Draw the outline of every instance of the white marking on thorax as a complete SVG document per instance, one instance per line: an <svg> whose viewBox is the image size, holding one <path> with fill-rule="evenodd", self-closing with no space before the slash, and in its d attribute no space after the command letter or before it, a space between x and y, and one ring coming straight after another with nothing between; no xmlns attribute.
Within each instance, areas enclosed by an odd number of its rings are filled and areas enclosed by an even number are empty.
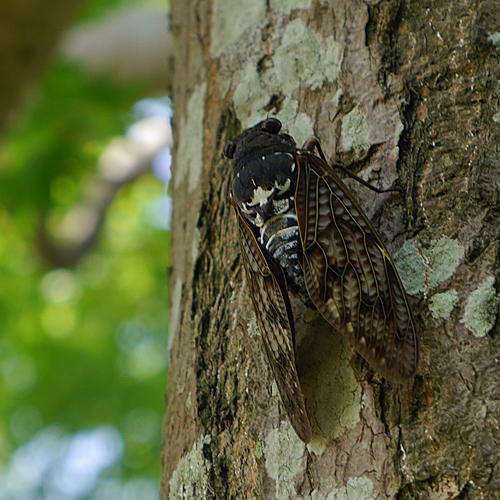
<svg viewBox="0 0 500 500"><path fill-rule="evenodd" d="M285 183L280 185L276 180L275 185L275 187L279 190L280 194L285 192L289 189L291 182L292 181L288 178L283 182Z"/></svg>
<svg viewBox="0 0 500 500"><path fill-rule="evenodd" d="M265 205L268 201L269 197L273 194L274 189L266 190L259 186L256 186L256 187L253 192L253 196L251 201L250 203L251 205L255 205L259 204L261 206ZM252 181L253 183L253 178Z"/></svg>
<svg viewBox="0 0 500 500"><path fill-rule="evenodd" d="M281 200L274 200L273 203L273 209L274 214L281 214L287 212L289 209L289 203L288 199L285 199Z"/></svg>

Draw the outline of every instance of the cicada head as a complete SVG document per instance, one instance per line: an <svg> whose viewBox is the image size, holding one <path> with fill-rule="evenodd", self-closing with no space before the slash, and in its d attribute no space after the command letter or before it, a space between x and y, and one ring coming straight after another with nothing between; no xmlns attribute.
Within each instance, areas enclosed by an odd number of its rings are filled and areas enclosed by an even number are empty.
<svg viewBox="0 0 500 500"><path fill-rule="evenodd" d="M281 122L275 118L268 118L245 130L227 143L224 152L225 156L233 160L233 170L234 174L233 187L233 196L242 209L247 210L253 207L266 207L273 200L284 196L289 193L295 182L294 156L296 149L296 143L290 135L281 133Z"/></svg>

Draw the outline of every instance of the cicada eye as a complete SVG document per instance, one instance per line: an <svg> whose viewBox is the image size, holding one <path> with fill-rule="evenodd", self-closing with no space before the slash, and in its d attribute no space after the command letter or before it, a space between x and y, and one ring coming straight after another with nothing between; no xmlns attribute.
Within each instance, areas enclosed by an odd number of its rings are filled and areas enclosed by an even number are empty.
<svg viewBox="0 0 500 500"><path fill-rule="evenodd" d="M236 145L234 142L230 141L225 145L224 152L224 156L227 158L232 159L235 151Z"/></svg>
<svg viewBox="0 0 500 500"><path fill-rule="evenodd" d="M273 134L277 134L280 130L282 125L280 121L281 120L279 120L275 118L268 118L262 122L262 130L269 133Z"/></svg>

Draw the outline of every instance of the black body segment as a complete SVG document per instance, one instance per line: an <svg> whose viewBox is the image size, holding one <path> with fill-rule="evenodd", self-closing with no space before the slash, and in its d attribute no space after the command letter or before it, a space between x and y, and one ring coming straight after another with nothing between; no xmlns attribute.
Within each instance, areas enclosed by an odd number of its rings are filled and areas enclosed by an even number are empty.
<svg viewBox="0 0 500 500"><path fill-rule="evenodd" d="M393 262L376 231L346 186L325 160L317 140L311 139L299 150L291 136L280 133L281 123L276 118L268 118L245 131L227 144L225 150L226 156L233 159L234 176L232 188L233 204L240 230L243 258L253 303L266 354L275 377L284 406L299 437L306 442L312 437L303 394L299 384L296 363L294 322L289 293L295 294L306 306L316 308L326 321L346 336L358 352L381 374L390 380L402 381L415 373L418 356L417 334L407 298Z"/></svg>

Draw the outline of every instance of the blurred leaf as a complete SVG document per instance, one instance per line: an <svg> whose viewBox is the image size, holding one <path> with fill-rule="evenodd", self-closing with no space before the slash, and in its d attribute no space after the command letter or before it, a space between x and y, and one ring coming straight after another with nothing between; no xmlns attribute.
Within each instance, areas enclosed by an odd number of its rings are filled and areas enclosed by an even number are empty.
<svg viewBox="0 0 500 500"><path fill-rule="evenodd" d="M90 80L76 67L56 61L46 72L38 88L21 111L16 124L3 139L0 161L0 281L0 394L0 459L5 463L16 448L52 427L77 436L84 431L111 426L121 433L125 446L122 462L107 473L108 481L97 487L99 491L125 491L116 481L134 477L134 488L138 488L143 478L158 480L161 424L166 365L167 293L165 270L168 266L169 234L151 222L151 203L164 195L164 185L152 176L145 176L120 191L108 214L98 246L73 269L47 269L34 243L40 212L48 213L51 223L59 220L82 199L88 176L95 171L98 158L111 139L124 133L133 120L133 104L148 93L145 85L124 87L107 80ZM125 3L121 0L92 1L88 3L84 18L99 16L110 7Z"/></svg>

